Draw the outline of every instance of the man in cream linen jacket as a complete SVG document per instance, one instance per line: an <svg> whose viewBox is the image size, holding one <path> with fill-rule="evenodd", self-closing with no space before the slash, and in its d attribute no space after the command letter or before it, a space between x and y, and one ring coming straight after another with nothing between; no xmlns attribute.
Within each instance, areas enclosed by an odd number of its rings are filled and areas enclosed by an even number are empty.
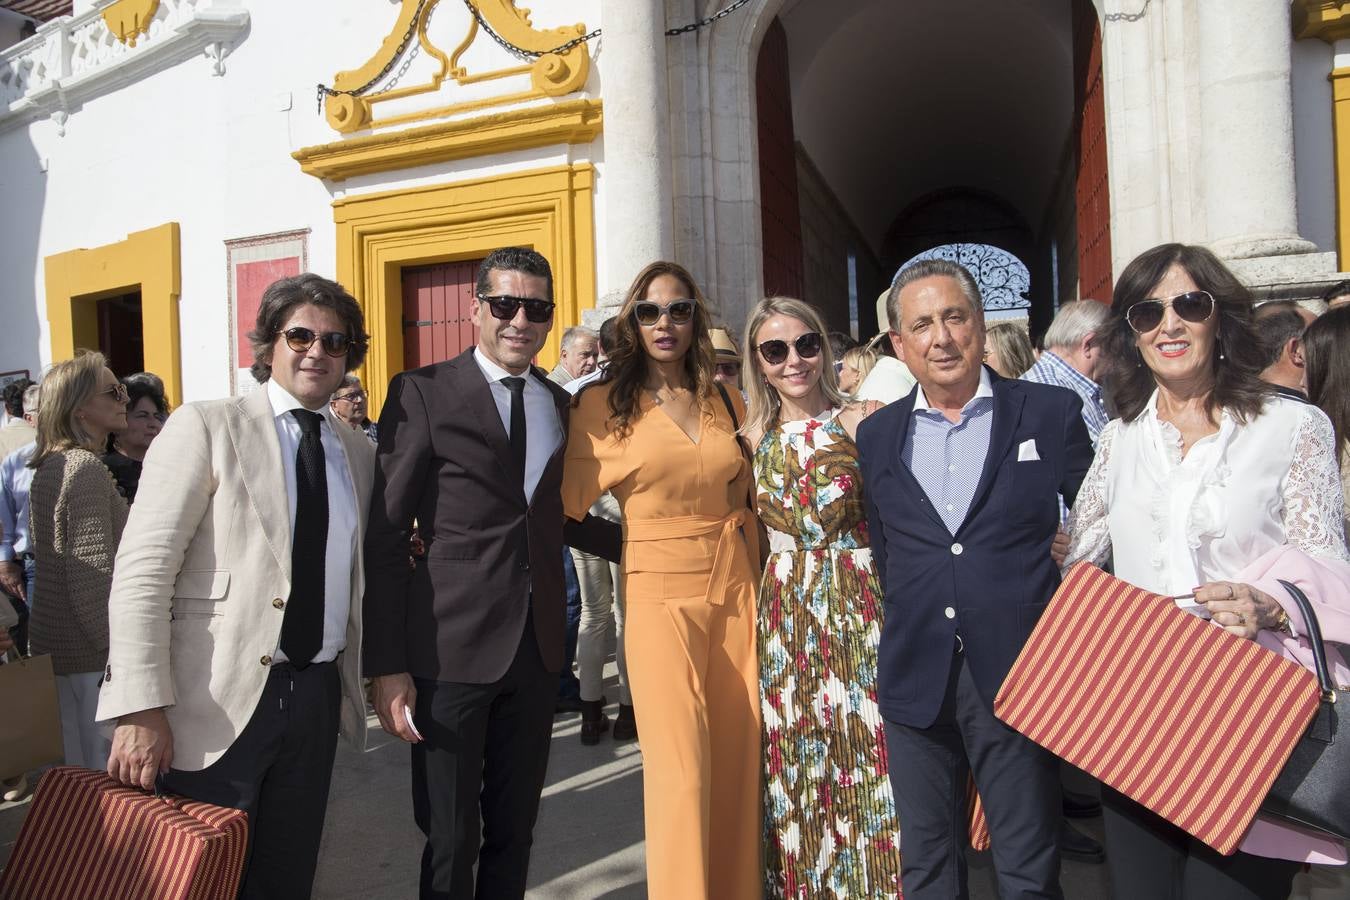
<svg viewBox="0 0 1350 900"><path fill-rule="evenodd" d="M140 490L118 553L109 605L110 648L97 719L117 722L108 772L125 783L176 793L249 812L249 855L239 896L293 899L310 896L338 732L363 745L366 714L360 676L363 575L361 547L373 474L374 449L363 434L332 421L327 402L346 372L361 364L366 340L360 308L340 285L307 273L273 283L264 293L253 334L254 374L265 385L242 398L188 404L173 414L145 460Z"/></svg>

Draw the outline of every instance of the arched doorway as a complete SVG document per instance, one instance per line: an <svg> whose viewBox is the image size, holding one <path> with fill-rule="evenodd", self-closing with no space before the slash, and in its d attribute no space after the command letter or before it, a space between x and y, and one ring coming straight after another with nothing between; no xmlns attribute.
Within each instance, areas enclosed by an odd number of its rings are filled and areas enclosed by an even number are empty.
<svg viewBox="0 0 1350 900"><path fill-rule="evenodd" d="M847 327L851 310L866 309L904 261L929 249L955 243L986 243L1014 255L1028 270L1027 309L1033 331L1044 329L1060 303L1083 296L1110 299L1110 217L1098 9L1088 0L1022 4L977 0L955 7L943 0L863 0L845 7L823 0L767 0L759 8L761 44L750 60L754 81L760 254L765 289L798 283L803 297L821 308L832 327ZM859 326L864 338L877 328L865 315Z"/></svg>

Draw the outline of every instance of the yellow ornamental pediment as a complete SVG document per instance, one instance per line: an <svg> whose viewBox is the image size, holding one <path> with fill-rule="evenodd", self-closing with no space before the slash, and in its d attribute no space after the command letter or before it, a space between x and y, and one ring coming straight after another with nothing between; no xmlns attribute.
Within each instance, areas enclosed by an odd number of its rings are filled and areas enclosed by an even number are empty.
<svg viewBox="0 0 1350 900"><path fill-rule="evenodd" d="M103 9L102 16L110 32L122 43L135 48L138 36L147 32L159 5L159 0L117 0Z"/></svg>
<svg viewBox="0 0 1350 900"><path fill-rule="evenodd" d="M539 30L532 25L529 10L516 7L516 0L403 0L396 22L375 53L360 67L336 73L329 88L321 88L327 122L341 134L420 121L442 119L464 112L570 94L584 87L591 64L584 23ZM447 40L452 28L458 33ZM505 56L509 64L498 65Z"/></svg>

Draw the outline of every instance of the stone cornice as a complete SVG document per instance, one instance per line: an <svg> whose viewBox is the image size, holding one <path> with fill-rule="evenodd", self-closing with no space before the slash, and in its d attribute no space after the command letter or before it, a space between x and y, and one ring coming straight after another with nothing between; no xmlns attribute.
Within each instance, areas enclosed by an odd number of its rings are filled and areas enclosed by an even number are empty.
<svg viewBox="0 0 1350 900"><path fill-rule="evenodd" d="M292 154L306 174L336 181L363 174L404 169L422 165L550 145L586 143L596 138L602 128L602 105L598 99L578 98L399 130L355 137L326 144L302 148Z"/></svg>
<svg viewBox="0 0 1350 900"><path fill-rule="evenodd" d="M1294 39L1316 38L1332 43L1338 40L1350 38L1350 0L1294 0L1291 12Z"/></svg>

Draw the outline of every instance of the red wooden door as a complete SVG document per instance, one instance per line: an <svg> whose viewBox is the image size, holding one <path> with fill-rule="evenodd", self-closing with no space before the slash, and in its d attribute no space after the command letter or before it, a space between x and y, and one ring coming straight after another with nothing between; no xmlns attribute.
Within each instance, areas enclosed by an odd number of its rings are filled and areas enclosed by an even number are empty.
<svg viewBox="0 0 1350 900"><path fill-rule="evenodd" d="M477 342L478 331L470 311L475 289L475 281L480 259L427 266L407 267L402 270L404 361L404 369L412 369L450 359Z"/></svg>
<svg viewBox="0 0 1350 900"><path fill-rule="evenodd" d="M1110 223L1110 208L1101 34L1096 11L1092 4L1081 0L1074 5L1075 25L1075 69L1077 174L1076 199L1078 263L1080 297L1110 303L1113 286Z"/></svg>
<svg viewBox="0 0 1350 900"><path fill-rule="evenodd" d="M794 129L792 115L786 32L780 21L774 19L765 35L757 60L756 83L763 250L764 288L766 295L783 294L800 298L803 287L803 255Z"/></svg>

